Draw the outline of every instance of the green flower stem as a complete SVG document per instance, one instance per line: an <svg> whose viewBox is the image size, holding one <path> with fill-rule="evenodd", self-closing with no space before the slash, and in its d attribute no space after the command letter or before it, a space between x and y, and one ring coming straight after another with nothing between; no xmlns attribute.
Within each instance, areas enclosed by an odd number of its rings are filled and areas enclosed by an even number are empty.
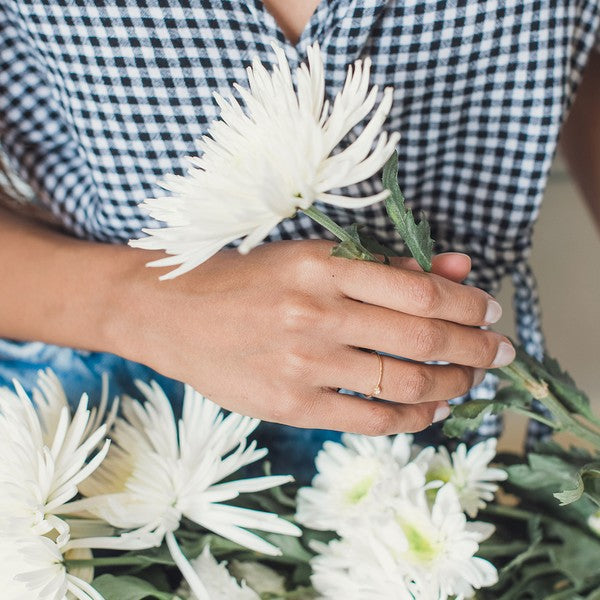
<svg viewBox="0 0 600 600"><path fill-rule="evenodd" d="M488 560L501 557L518 555L530 548L530 543L516 541L511 543L502 545L496 544L491 544L488 547L484 541L479 547L478 556L488 559Z"/></svg>
<svg viewBox="0 0 600 600"><path fill-rule="evenodd" d="M517 507L495 504L489 504L483 509L481 509L480 514L492 517L495 516L502 518L509 518L529 523L532 519L537 517L543 522L551 524L557 524L563 526L566 524L563 520L549 516L546 514L541 514L539 510L537 512L533 512ZM595 540L598 538L590 531L588 532L577 526L577 534L585 536ZM551 544L545 544L546 547L553 545Z"/></svg>
<svg viewBox="0 0 600 600"><path fill-rule="evenodd" d="M511 407L511 411L515 413L520 414L529 418L537 421L550 427L551 428L556 429L558 425L556 421L549 420L538 414L516 406Z"/></svg>
<svg viewBox="0 0 600 600"><path fill-rule="evenodd" d="M581 591L570 586L569 587L559 592L549 595L551 596L546 596L545 600L571 600L573 599L575 592Z"/></svg>
<svg viewBox="0 0 600 600"><path fill-rule="evenodd" d="M510 518L527 522L531 521L532 518L536 517L540 517L539 513L534 513L517 507L495 504L490 504L481 510L482 513L495 516ZM544 516L541 516L542 520L550 520L554 521L554 519L550 519Z"/></svg>
<svg viewBox="0 0 600 600"><path fill-rule="evenodd" d="M594 431L574 418L572 414L568 411L552 393L547 393L549 394L540 400L556 417L560 424L566 429L570 431L577 436L593 444L595 448L600 448L600 434Z"/></svg>
<svg viewBox="0 0 600 600"><path fill-rule="evenodd" d="M342 242L346 241L354 243L355 241L346 231L325 214L313 205L303 210L305 214L328 230ZM364 248L362 250L362 256L357 256L357 258L373 262L381 262L370 252Z"/></svg>
<svg viewBox="0 0 600 600"><path fill-rule="evenodd" d="M540 577L553 574L562 575L561 571L554 565L543 564L536 568L532 568L529 572L529 576L525 578L516 585L512 586L508 592L500 597L499 600L508 600L514 598L519 598L519 592L525 589L530 582Z"/></svg>
<svg viewBox="0 0 600 600"><path fill-rule="evenodd" d="M596 448L600 448L600 433L577 420L564 406L559 400L548 388L545 384L534 379L530 373L514 363L498 370L506 374L513 381L517 380L523 388L531 392L533 397L540 401L555 417L556 423L549 425L555 429L567 430L591 443ZM543 422L541 419L530 414L529 416Z"/></svg>
<svg viewBox="0 0 600 600"><path fill-rule="evenodd" d="M70 559L63 561L67 569L68 570L76 568L97 567L126 566L150 566L150 560L130 555L128 556L123 556L107 557L88 559Z"/></svg>

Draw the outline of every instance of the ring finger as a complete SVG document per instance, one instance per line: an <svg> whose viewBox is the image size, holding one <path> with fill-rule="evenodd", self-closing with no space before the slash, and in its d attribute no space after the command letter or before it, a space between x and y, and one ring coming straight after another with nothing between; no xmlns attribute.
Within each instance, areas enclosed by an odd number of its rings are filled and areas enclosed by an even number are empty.
<svg viewBox="0 0 600 600"><path fill-rule="evenodd" d="M410 404L448 400L464 395L475 385L481 382L485 375L485 370L456 365L431 365L403 360L353 348L348 348L341 353L337 353L335 362L327 371L331 381L322 383L328 387L348 389L365 395L400 403ZM378 386L380 391L376 393Z"/></svg>

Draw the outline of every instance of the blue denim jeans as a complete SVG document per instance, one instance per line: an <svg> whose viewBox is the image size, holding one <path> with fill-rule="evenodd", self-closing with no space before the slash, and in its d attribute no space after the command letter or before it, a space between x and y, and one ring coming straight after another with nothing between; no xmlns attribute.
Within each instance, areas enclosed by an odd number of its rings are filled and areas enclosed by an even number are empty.
<svg viewBox="0 0 600 600"><path fill-rule="evenodd" d="M176 415L180 414L184 386L179 382L160 375L146 366L126 360L111 354L81 351L39 343L22 343L0 339L0 386L12 387L12 380L16 377L29 394L35 386L39 369L51 368L59 378L71 403L76 405L82 393L87 393L91 403L98 402L101 394L101 375L106 372L110 377L110 397L127 393L134 398L141 397L134 383L137 378L144 381L156 380L171 400ZM339 440L340 434L334 431L301 429L269 423L261 423L254 435L260 446L269 448L268 459L271 463L273 474L292 474L300 484L308 484L314 474L314 458L325 440ZM246 474L262 474L260 464L249 467Z"/></svg>

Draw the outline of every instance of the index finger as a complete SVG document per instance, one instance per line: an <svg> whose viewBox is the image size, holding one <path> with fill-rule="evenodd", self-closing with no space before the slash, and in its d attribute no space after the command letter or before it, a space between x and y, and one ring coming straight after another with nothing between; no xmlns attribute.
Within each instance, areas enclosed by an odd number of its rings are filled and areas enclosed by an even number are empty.
<svg viewBox="0 0 600 600"><path fill-rule="evenodd" d="M335 282L339 291L349 298L416 316L440 319L470 326L481 326L496 323L502 315L500 304L490 295L481 289L460 284L431 273L425 273L408 269L392 267L375 263L355 260L341 260L331 257L336 262L333 266L336 272Z"/></svg>

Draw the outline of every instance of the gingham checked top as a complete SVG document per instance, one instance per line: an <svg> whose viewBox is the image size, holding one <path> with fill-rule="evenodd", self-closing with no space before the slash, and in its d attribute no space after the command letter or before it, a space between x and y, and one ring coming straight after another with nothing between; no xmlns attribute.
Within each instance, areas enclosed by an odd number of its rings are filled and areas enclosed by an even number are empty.
<svg viewBox="0 0 600 600"><path fill-rule="evenodd" d="M328 93L334 94L344 81L347 65L360 56L373 58L372 82L396 88L394 105L386 126L401 133L399 178L409 204L429 217L438 251L466 251L473 259L472 283L494 293L505 273L515 279L518 332L530 352L540 353L543 344L534 280L527 264L531 235L560 129L591 49L598 44L600 5L597 0L322 0L296 46L289 44L261 1L135 0L91 2L84 0L1 0L0 5L0 136L5 152L38 199L76 236L122 244L153 223L136 205L158 191L154 183L168 172L184 172L184 157L195 152L195 143L218 113L212 91L227 92L234 81L245 81L244 69L255 54L265 61L272 61L271 39L282 44L292 65L304 59L307 46L318 39L324 55ZM385 243L398 245L380 205L352 212L327 209L342 226L355 220L366 224ZM270 239L319 237L324 233L303 215L274 229ZM355 194L371 194L379 184L376 179L354 187ZM486 433L494 433L495 423L489 420Z"/></svg>

